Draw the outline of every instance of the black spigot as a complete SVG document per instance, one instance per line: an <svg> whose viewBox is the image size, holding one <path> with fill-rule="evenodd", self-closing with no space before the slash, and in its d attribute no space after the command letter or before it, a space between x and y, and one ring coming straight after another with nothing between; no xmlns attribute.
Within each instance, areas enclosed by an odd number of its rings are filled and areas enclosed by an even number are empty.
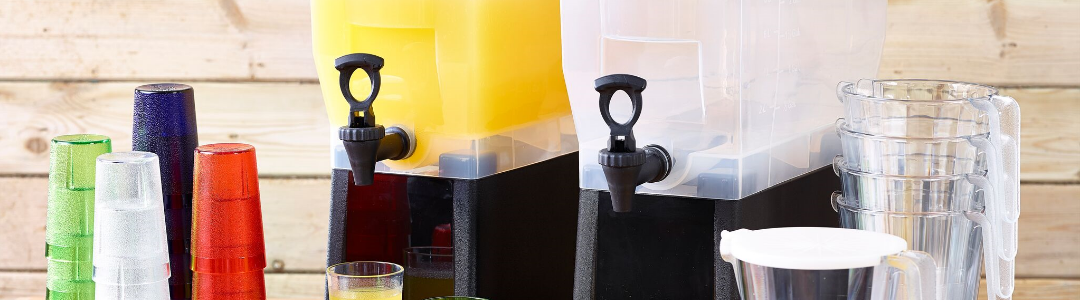
<svg viewBox="0 0 1080 300"><path fill-rule="evenodd" d="M413 148L412 140L405 130L398 127L385 128L381 125L376 124L372 106L374 100L378 95L381 84L380 70L384 65L384 59L376 55L361 53L353 53L335 59L335 67L340 73L340 88L344 97L348 102L350 106L348 125L339 128L339 137L342 141L352 169L355 185L362 186L369 185L373 182L374 172L376 162L387 159L392 160L404 159L410 156ZM364 101L358 101L352 94L350 88L350 80L356 69L361 69L366 72L371 82L371 93Z"/></svg>
<svg viewBox="0 0 1080 300"><path fill-rule="evenodd" d="M646 80L636 76L624 74L614 74L595 79L595 90L600 93L599 105L602 118L611 130L607 148L599 151L599 163L602 167L608 184L613 210L617 212L627 212L631 210L631 202L637 186L649 182L659 182L667 177L673 165L672 157L662 146L650 145L638 149L632 129L640 116L642 107L642 92L646 86ZM619 123L613 120L610 113L610 102L616 91L623 91L629 96L632 106L632 116L626 123Z"/></svg>

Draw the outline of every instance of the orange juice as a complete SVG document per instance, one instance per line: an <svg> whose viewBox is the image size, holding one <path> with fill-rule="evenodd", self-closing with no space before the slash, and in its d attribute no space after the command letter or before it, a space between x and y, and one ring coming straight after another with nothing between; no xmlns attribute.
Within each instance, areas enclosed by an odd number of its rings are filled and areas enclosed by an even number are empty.
<svg viewBox="0 0 1080 300"><path fill-rule="evenodd" d="M403 288L404 290L405 300L422 300L435 297L455 295L454 284L453 270L433 270L407 269L404 278Z"/></svg>
<svg viewBox="0 0 1080 300"><path fill-rule="evenodd" d="M400 300L402 299L401 289L369 288L360 288L356 289L352 289L341 291L330 291L330 300Z"/></svg>

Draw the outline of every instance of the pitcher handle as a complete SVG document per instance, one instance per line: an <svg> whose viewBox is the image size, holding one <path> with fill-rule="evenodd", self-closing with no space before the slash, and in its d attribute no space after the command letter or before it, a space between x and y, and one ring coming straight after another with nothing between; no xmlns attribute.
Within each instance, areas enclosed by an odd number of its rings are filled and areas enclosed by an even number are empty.
<svg viewBox="0 0 1080 300"><path fill-rule="evenodd" d="M1001 275L998 297L1010 299L1013 288L1014 261L1017 248L1017 240L1019 209L1019 170L1020 110L1016 100L1010 97L995 94L986 99L971 99L970 104L987 114L990 127L990 141L998 150L991 154L1000 162L998 172L990 171L990 179L995 191L993 201L987 201L987 209L986 216L994 234L999 242L995 244L997 253L1000 259L996 267Z"/></svg>
<svg viewBox="0 0 1080 300"><path fill-rule="evenodd" d="M1014 288L1014 257L1005 257L1003 248L1006 243L1001 239L1007 236L1001 232L1001 225L1005 222L996 222L989 216L995 216L995 208L990 205L986 205L983 211L973 211L965 212L966 217L975 222L982 228L984 268L987 282L987 292L990 300L999 299L1010 299ZM977 175L968 175L966 179L982 191L987 203L995 202L995 192L990 180L985 177ZM1011 226L1015 227L1015 222Z"/></svg>
<svg viewBox="0 0 1080 300"><path fill-rule="evenodd" d="M992 153L1000 159L1000 173L991 177L995 186L999 187L1002 198L997 201L1001 204L1001 216L988 216L992 219L999 217L1008 222L1015 222L1019 216L1019 163L1020 129L1020 108L1014 99L1008 96L994 95L987 101L979 99L971 99L970 102L973 106L986 113L989 119L991 143L997 147L997 153Z"/></svg>
<svg viewBox="0 0 1080 300"><path fill-rule="evenodd" d="M1005 171L1003 159L999 154L1003 152L993 142L981 137L974 137L967 140L981 151L987 158L988 169L986 177L978 176L968 176L969 181L984 191L986 203L985 204L989 220L993 225L995 240L999 242L996 253L1003 259L1011 260L1015 258L1018 240L1017 233L1017 219L1010 219L1007 210L1010 203L1004 203L1007 193L1002 192L1011 184L1002 184Z"/></svg>
<svg viewBox="0 0 1080 300"><path fill-rule="evenodd" d="M837 84L836 91L835 90L836 94L838 100L842 103L844 103L845 97L845 90L848 86L852 86L852 88L854 84L850 82L844 81L842 81Z"/></svg>
<svg viewBox="0 0 1080 300"><path fill-rule="evenodd" d="M905 284L903 288L907 300L926 300L937 299L937 267L932 257L926 252L908 250L884 257L881 264L874 269L872 296L871 299L888 299L886 293L887 289L878 287L887 287L892 279L887 270L894 269L900 271ZM894 294L892 299L899 299Z"/></svg>

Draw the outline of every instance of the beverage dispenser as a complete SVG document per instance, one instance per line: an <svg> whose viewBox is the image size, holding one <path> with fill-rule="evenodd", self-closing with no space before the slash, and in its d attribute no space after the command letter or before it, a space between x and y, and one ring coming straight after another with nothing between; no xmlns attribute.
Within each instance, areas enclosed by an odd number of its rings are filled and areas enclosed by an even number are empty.
<svg viewBox="0 0 1080 300"><path fill-rule="evenodd" d="M552 0L501 1L431 1L348 1L312 1L314 54L325 103L333 127L330 131L333 163L328 265L349 261L382 261L405 265L406 285L412 273L404 260L406 247L453 247L453 273L440 275L453 279L453 290L445 293L498 299L565 298L571 295L573 283L577 203L577 141L562 73L559 22L559 2Z"/></svg>
<svg viewBox="0 0 1080 300"><path fill-rule="evenodd" d="M811 1L693 0L659 1L626 0L566 1L561 2L564 73L579 141L580 192L575 299L669 298L674 299L739 299L731 265L721 260L716 250L723 230L800 226L837 226L837 217L829 205L830 193L840 186L828 167L841 148L833 124L842 114L842 105L835 100L835 86L840 81L876 75L884 36L886 1L832 0Z"/></svg>

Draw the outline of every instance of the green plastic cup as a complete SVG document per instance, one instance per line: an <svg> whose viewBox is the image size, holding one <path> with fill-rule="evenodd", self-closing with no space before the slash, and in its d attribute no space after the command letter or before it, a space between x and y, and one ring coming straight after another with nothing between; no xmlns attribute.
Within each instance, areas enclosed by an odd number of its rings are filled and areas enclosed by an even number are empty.
<svg viewBox="0 0 1080 300"><path fill-rule="evenodd" d="M47 300L83 300L94 299L95 292L92 277L92 248L94 221L95 170L96 156L111 152L111 140L108 136L87 134L57 136L52 140L50 154L49 192L47 207L46 241L47 275Z"/></svg>

